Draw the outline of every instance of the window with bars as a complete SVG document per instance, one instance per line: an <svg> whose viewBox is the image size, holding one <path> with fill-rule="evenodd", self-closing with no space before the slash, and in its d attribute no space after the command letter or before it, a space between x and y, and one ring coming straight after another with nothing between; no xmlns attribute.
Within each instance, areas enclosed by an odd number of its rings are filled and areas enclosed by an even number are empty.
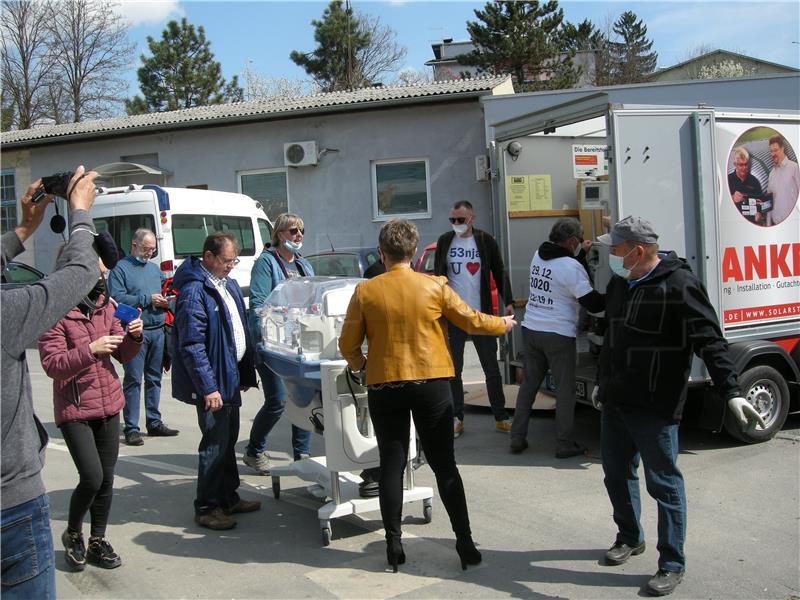
<svg viewBox="0 0 800 600"><path fill-rule="evenodd" d="M15 185L15 169L2 169L0 176L0 231L3 233L13 230L17 224L17 203Z"/></svg>

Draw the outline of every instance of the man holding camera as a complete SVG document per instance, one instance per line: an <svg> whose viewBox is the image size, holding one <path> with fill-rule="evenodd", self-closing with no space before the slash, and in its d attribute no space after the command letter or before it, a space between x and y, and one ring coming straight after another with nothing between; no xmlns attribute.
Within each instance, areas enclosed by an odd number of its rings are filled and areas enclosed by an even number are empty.
<svg viewBox="0 0 800 600"><path fill-rule="evenodd" d="M123 365L125 374L123 384L125 398L124 417L124 429L125 443L130 446L140 446L144 443L139 430L139 418L141 398L141 383L144 376L144 398L147 432L150 437L178 435L179 431L170 428L163 422L159 411L164 345L164 319L167 300L161 293L161 276L159 268L150 259L157 247L154 233L145 227L134 231L130 254L118 262L109 275L109 292L117 302L141 309L144 326L144 343L136 357Z"/></svg>
<svg viewBox="0 0 800 600"><path fill-rule="evenodd" d="M89 212L95 197L95 172L86 172L81 165L67 182L46 177L45 192L64 194L70 205L70 237L60 256L54 272L40 281L24 287L2 291L2 328L0 332L0 374L2 378L2 459L2 598L55 598L54 550L49 522L49 504L41 475L48 438L44 428L33 411L31 385L25 350L80 301L99 278L98 256L93 246L95 232ZM51 195L41 195L42 180L36 180L27 190L21 201L22 220L16 229L3 235L0 268L24 250L23 244L41 224L47 204L53 199Z"/></svg>

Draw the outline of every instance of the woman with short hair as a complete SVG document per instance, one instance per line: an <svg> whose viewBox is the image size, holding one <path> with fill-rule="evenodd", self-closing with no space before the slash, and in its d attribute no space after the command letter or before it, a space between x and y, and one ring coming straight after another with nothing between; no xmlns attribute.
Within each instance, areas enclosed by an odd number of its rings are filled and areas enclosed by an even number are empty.
<svg viewBox="0 0 800 600"><path fill-rule="evenodd" d="M414 224L406 220L391 220L382 227L379 236L379 252L388 272L358 284L351 299L339 341L339 349L353 371L366 371L369 408L378 443L381 472L379 485L380 505L387 543L387 560L394 570L406 560L400 539L403 492L403 476L408 454L410 423L412 417L425 455L435 475L439 492L457 538L456 547L463 570L469 564L479 564L481 557L472 540L464 488L455 460L453 445L453 410L449 381L455 374L447 343L447 319L472 335L503 335L516 324L512 316L496 317L473 310L448 286L446 277L433 277L412 271L409 263L416 252L419 235ZM369 347L368 357L362 353L362 342L366 337Z"/></svg>

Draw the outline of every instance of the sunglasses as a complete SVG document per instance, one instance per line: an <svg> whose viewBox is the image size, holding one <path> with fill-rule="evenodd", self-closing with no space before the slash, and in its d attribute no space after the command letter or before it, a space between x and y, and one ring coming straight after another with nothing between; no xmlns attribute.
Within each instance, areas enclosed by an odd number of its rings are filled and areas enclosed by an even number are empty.
<svg viewBox="0 0 800 600"><path fill-rule="evenodd" d="M466 217L450 217L449 220L451 224L464 224L467 222L468 218Z"/></svg>
<svg viewBox="0 0 800 600"><path fill-rule="evenodd" d="M305 228L292 227L287 230L292 236L297 235L298 232L304 235L305 231Z"/></svg>

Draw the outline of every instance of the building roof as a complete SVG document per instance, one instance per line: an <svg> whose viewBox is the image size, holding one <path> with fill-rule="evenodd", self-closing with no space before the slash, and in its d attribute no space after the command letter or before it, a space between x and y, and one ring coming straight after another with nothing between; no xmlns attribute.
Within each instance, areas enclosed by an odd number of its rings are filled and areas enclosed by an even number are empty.
<svg viewBox="0 0 800 600"><path fill-rule="evenodd" d="M502 75L398 86L364 88L351 91L324 93L302 96L203 106L173 111L112 118L2 132L0 142L4 148L23 147L131 134L257 121L386 107L407 104L448 101L479 97L488 93L496 94L513 93L510 76Z"/></svg>
<svg viewBox="0 0 800 600"><path fill-rule="evenodd" d="M778 72L792 73L793 72L800 72L800 69L789 66L767 61L750 56L722 49L717 49L689 59L671 66L659 69L651 73L647 78L654 79L668 72L686 67L693 63L701 63L705 64L708 59L716 55L722 60L728 59L731 60L742 59L769 67L773 68Z"/></svg>

